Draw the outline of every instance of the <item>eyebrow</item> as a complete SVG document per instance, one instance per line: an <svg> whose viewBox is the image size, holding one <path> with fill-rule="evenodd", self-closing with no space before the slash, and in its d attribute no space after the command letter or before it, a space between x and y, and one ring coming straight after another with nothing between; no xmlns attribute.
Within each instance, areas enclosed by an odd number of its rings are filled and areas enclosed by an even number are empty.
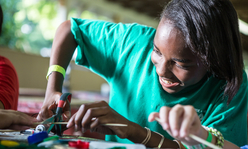
<svg viewBox="0 0 248 149"><path fill-rule="evenodd" d="M192 61L188 59L184 59L172 58L173 61L175 61L183 63L190 63ZM154 44L154 40L153 43L153 44L156 49L160 51L158 47Z"/></svg>

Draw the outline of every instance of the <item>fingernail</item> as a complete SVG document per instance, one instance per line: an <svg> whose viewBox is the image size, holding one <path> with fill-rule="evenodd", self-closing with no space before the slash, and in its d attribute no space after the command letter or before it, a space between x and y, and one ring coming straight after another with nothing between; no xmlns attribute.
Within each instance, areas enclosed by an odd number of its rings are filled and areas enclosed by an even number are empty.
<svg viewBox="0 0 248 149"><path fill-rule="evenodd" d="M184 132L186 131L182 131L180 134L180 137L183 138L184 138L186 133Z"/></svg>
<svg viewBox="0 0 248 149"><path fill-rule="evenodd" d="M168 129L168 125L166 124L161 125L163 126L163 129L167 130Z"/></svg>
<svg viewBox="0 0 248 149"><path fill-rule="evenodd" d="M78 131L78 126L76 124L74 130L77 131Z"/></svg>
<svg viewBox="0 0 248 149"><path fill-rule="evenodd" d="M83 128L81 129L82 133L85 133L86 131L87 130Z"/></svg>
<svg viewBox="0 0 248 149"><path fill-rule="evenodd" d="M178 136L178 131L176 130L173 131L174 136L178 137L176 136Z"/></svg>

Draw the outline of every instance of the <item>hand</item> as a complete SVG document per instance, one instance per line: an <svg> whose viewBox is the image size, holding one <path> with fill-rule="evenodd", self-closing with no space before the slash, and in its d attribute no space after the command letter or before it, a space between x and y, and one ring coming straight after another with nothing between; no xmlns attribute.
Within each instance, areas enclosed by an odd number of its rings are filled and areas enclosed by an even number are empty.
<svg viewBox="0 0 248 149"><path fill-rule="evenodd" d="M60 97L63 94L60 92L51 92L46 94L45 100L41 109L37 117L38 122L39 121L43 121L55 114L58 104ZM68 121L71 115L70 108L70 102L69 104L67 100L63 108L63 110L62 116L63 116L67 119L64 121Z"/></svg>
<svg viewBox="0 0 248 149"><path fill-rule="evenodd" d="M177 105L171 108L165 106L161 108L159 113L151 113L148 119L150 122L155 120L155 118L159 118L161 120L160 123L164 130L165 130L173 137L189 145L191 145L200 144L188 136L190 135L188 134L193 134L198 136L202 138L207 138L207 132L201 125L200 119L199 118L193 106L187 106Z"/></svg>
<svg viewBox="0 0 248 149"><path fill-rule="evenodd" d="M18 111L10 110L5 110L1 109L0 112L1 121L0 126L1 129L7 129L20 130L24 130L30 128L33 124L33 123L37 121L35 118L31 117L24 113Z"/></svg>
<svg viewBox="0 0 248 149"><path fill-rule="evenodd" d="M128 131L130 131L129 127L132 123L119 114L111 108L109 106L105 101L101 101L99 102L91 103L82 105L78 111L72 116L67 125L68 128L75 126L75 130L82 129L82 131L87 131L85 130L90 129L92 131L104 134L114 134L120 137L121 138L127 138L130 132ZM126 124L128 125L123 127L115 126L104 126L101 124L105 124L108 123L113 123Z"/></svg>

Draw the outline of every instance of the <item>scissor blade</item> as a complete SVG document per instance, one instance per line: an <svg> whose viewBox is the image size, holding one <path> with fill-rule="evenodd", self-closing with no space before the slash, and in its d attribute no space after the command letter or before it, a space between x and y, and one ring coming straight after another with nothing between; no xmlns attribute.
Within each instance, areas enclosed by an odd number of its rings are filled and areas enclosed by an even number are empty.
<svg viewBox="0 0 248 149"><path fill-rule="evenodd" d="M51 133L50 132L54 126L56 124L51 124L47 131L47 133Z"/></svg>
<svg viewBox="0 0 248 149"><path fill-rule="evenodd" d="M55 117L53 116L49 118L40 123L41 124L46 124L53 123L55 119Z"/></svg>

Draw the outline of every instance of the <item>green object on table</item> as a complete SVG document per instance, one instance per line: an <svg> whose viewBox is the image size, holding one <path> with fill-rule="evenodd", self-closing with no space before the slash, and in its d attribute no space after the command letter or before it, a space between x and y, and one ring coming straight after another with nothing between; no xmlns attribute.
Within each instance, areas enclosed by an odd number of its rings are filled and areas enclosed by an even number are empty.
<svg viewBox="0 0 248 149"><path fill-rule="evenodd" d="M60 137L57 135L55 135L44 139L43 142L53 140L59 140Z"/></svg>
<svg viewBox="0 0 248 149"><path fill-rule="evenodd" d="M126 149L126 147L122 146L118 146L120 147L113 147L108 149Z"/></svg>

